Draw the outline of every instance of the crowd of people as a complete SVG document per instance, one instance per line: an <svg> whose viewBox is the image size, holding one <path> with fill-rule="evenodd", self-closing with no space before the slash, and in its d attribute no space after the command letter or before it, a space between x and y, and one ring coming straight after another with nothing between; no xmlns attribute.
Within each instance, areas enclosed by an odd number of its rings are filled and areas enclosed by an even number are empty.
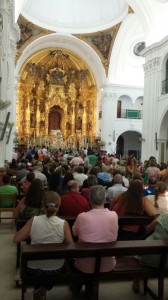
<svg viewBox="0 0 168 300"><path fill-rule="evenodd" d="M133 156L128 157L124 156L120 160L114 155L108 155L103 152L98 154L90 149L84 149L75 153L64 153L61 148L54 154L44 147L37 149L31 147L24 153L18 153L14 152L12 163L5 162L5 174L3 177L3 184L0 188L0 193L9 193L12 186L20 199L14 211L14 217L28 219L26 225L14 235L14 242L18 243L28 237L31 237L31 243L60 243L62 242L71 243L74 238L79 242L111 242L117 240L153 239L168 238L168 165L163 163L159 165L153 156L143 163L139 161ZM137 216L143 214L151 216L157 216L155 222L150 226L146 228L135 225L125 226L119 233L118 222L118 217L122 215L132 215ZM60 272L64 271L65 266L65 262L48 262L48 265L39 265L34 262L29 265L29 273L40 269L44 274L47 267L48 273ZM86 259L77 259L71 262L71 267L76 271L88 273L93 272L93 259L88 258ZM106 272L111 270L115 267L116 261L114 257L103 259L101 267L102 272ZM79 292L83 284L85 284L87 294L92 293L92 287L87 283L80 283L70 286L73 292ZM67 216L74 216L76 220L71 230L66 220ZM143 263L154 264L146 258L142 257L138 259ZM134 285L134 289L137 293L137 286ZM10 184L10 178L14 180ZM12 188L11 193L14 192Z"/></svg>

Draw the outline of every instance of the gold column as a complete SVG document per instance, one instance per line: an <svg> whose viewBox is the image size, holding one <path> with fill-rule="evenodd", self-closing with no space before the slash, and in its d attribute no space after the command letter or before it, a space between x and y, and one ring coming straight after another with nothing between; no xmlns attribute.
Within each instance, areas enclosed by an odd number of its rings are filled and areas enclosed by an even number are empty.
<svg viewBox="0 0 168 300"><path fill-rule="evenodd" d="M26 96L26 101L27 99L26 103L25 118L25 132L24 141L27 142L27 138L29 137L30 133L30 90L27 89ZM27 88L29 88L28 86Z"/></svg>
<svg viewBox="0 0 168 300"><path fill-rule="evenodd" d="M67 106L67 104L64 109L63 122L63 134L64 146L66 146L67 140L67 130L66 126L67 118L67 108L68 110Z"/></svg>
<svg viewBox="0 0 168 300"><path fill-rule="evenodd" d="M84 104L83 108L82 123L82 134L84 138L86 135L86 105Z"/></svg>
<svg viewBox="0 0 168 300"><path fill-rule="evenodd" d="M36 136L39 137L39 131L40 117L40 112L39 108L40 102L38 98L37 103L36 118L36 130L35 128L36 132Z"/></svg>
<svg viewBox="0 0 168 300"><path fill-rule="evenodd" d="M72 125L71 130L71 134L74 135L75 133L75 102L73 102L72 107L72 112L71 125Z"/></svg>
<svg viewBox="0 0 168 300"><path fill-rule="evenodd" d="M48 133L49 127L48 129L49 124L48 126L48 120L49 116L48 115L49 111L48 106L46 106L45 115L45 129L44 136L45 134L45 139L48 138L49 132Z"/></svg>

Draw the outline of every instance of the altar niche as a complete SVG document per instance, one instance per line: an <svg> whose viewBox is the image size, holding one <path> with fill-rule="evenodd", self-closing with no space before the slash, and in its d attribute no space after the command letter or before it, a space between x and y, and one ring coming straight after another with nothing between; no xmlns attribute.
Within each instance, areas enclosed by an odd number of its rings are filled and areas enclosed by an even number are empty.
<svg viewBox="0 0 168 300"><path fill-rule="evenodd" d="M17 122L18 134L20 141L22 138L24 145L46 144L48 145L53 144L63 143L65 147L69 146L74 147L83 143L87 136L89 141L92 141L96 135L96 111L97 89L95 80L91 70L87 64L79 57L73 53L64 49L47 48L37 52L32 55L21 69L20 74L20 79L18 87L17 116ZM81 138L78 138L78 131L80 131Z"/></svg>
<svg viewBox="0 0 168 300"><path fill-rule="evenodd" d="M62 118L60 112L59 113L56 109L52 109L50 113L49 114L49 132L47 133L51 134L53 130L54 131L62 129L61 128L61 120Z"/></svg>

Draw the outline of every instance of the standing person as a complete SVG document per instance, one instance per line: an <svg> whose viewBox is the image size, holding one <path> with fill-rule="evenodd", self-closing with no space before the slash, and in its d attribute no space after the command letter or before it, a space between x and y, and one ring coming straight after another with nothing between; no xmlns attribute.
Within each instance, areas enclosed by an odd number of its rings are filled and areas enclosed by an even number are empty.
<svg viewBox="0 0 168 300"><path fill-rule="evenodd" d="M126 174L126 176L129 180L133 178L132 177L137 168L136 163L136 159L134 157L130 156L129 156L126 162L125 168Z"/></svg>
<svg viewBox="0 0 168 300"><path fill-rule="evenodd" d="M89 212L79 214L72 228L73 234L78 238L78 242L106 243L116 241L118 232L118 217L116 213L108 210L107 208L104 208L105 196L105 189L99 185L95 185L90 188L90 204L92 208ZM94 268L95 258L83 258L81 259L75 259L74 265L76 269L82 272L87 273L94 273ZM101 272L107 272L112 270L115 266L116 262L115 257L109 257L107 258L103 258L101 264ZM80 291L81 287L82 287L83 283L78 283L80 284L75 283L75 286L71 289L75 292ZM86 292L91 293L92 287L89 283L85 283L86 285ZM75 290L72 289L75 288Z"/></svg>
<svg viewBox="0 0 168 300"><path fill-rule="evenodd" d="M31 244L38 244L61 243L65 242L70 243L73 241L69 225L68 225L67 221L63 220L56 216L59 208L60 202L60 198L57 192L49 191L44 194L43 201L43 206L45 214L39 216L35 216L28 221L20 230L16 232L13 240L15 243L19 243L24 240L30 237L31 239ZM46 277L46 287L51 286L52 277L61 272L65 271L65 260L60 260L54 259L56 260L32 261L30 261L28 265L28 273L33 274L37 276L37 283L35 282L35 287L39 289L38 283L38 279Z"/></svg>

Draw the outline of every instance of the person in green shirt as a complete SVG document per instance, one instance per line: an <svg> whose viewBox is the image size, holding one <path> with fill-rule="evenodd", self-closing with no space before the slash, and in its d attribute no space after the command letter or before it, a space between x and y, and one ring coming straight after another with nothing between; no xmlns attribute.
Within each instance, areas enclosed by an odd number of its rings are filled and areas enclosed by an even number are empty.
<svg viewBox="0 0 168 300"><path fill-rule="evenodd" d="M11 185L10 182L11 179L9 175L4 175L2 179L3 184L4 185L0 186L0 195L8 195L12 194L11 195L15 194L18 195L18 188L17 190L16 186ZM4 208L13 207L14 202L13 204L14 199L12 197L10 198L1 198L0 201L0 207L6 207Z"/></svg>
<svg viewBox="0 0 168 300"><path fill-rule="evenodd" d="M89 163L93 168L95 166L98 159L98 157L93 153L88 156L89 162Z"/></svg>

